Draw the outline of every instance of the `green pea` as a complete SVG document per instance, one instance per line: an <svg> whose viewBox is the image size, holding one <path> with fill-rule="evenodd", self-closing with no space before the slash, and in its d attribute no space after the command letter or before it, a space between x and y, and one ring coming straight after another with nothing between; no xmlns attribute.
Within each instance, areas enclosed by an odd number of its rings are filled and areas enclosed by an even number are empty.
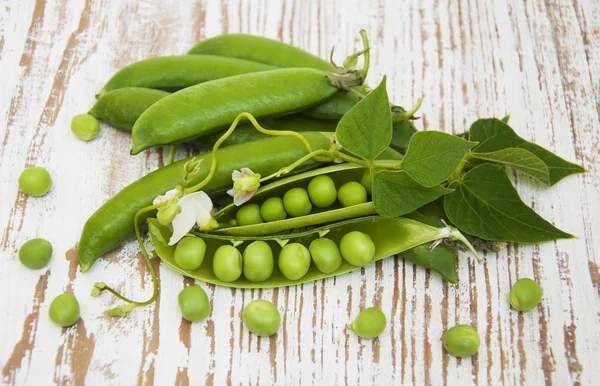
<svg viewBox="0 0 600 386"><path fill-rule="evenodd" d="M39 269L45 267L49 262L51 258L53 249L51 244L46 240L39 238L35 238L25 242L20 248L18 254L20 262L26 267L32 269Z"/></svg>
<svg viewBox="0 0 600 386"><path fill-rule="evenodd" d="M444 334L442 339L444 347L450 355L461 358L465 358L473 356L477 351L480 345L480 339L477 330L468 325L458 325L451 328Z"/></svg>
<svg viewBox="0 0 600 386"><path fill-rule="evenodd" d="M76 323L80 317L80 310L79 303L73 294L60 294L51 303L49 309L49 317L54 324L63 327L67 327Z"/></svg>
<svg viewBox="0 0 600 386"><path fill-rule="evenodd" d="M351 231L343 236L340 242L340 248L341 254L346 261L356 266L363 266L369 264L373 259L376 252L376 248L374 243L370 236L362 232L356 231Z"/></svg>
<svg viewBox="0 0 600 386"><path fill-rule="evenodd" d="M261 217L267 222L277 221L285 219L288 216L284 208L283 201L280 197L271 197L264 202L261 207L260 212Z"/></svg>
<svg viewBox="0 0 600 386"><path fill-rule="evenodd" d="M248 245L244 251L243 260L243 274L249 281L256 282L266 281L272 274L274 267L274 262L273 253L270 247L266 242L258 240L253 242L249 245Z"/></svg>
<svg viewBox="0 0 600 386"><path fill-rule="evenodd" d="M542 288L533 280L528 278L524 278L517 281L513 286L510 292L509 300L513 308L520 311L528 311L537 307L541 300L542 296Z"/></svg>
<svg viewBox="0 0 600 386"><path fill-rule="evenodd" d="M202 264L206 250L206 244L204 240L198 237L188 236L179 241L174 252L174 259L177 266L185 270L197 270Z"/></svg>
<svg viewBox="0 0 600 386"><path fill-rule="evenodd" d="M342 258L338 247L336 243L330 239L326 238L318 238L320 239L313 240L309 246L309 251L317 269L323 273L329 273L333 272L339 268L342 262Z"/></svg>
<svg viewBox="0 0 600 386"><path fill-rule="evenodd" d="M213 273L218 279L224 282L231 282L236 280L242 275L242 255L236 248L230 245L223 245L216 250L213 259Z"/></svg>
<svg viewBox="0 0 600 386"><path fill-rule="evenodd" d="M308 249L303 245L299 243L291 243L284 246L280 252L278 259L278 267L282 274L289 280L297 280L303 277L308 271L310 267L311 257Z"/></svg>
<svg viewBox="0 0 600 386"><path fill-rule="evenodd" d="M191 322L197 322L206 318L210 313L210 303L206 293L198 284L184 288L178 295L178 302L183 318Z"/></svg>
<svg viewBox="0 0 600 386"><path fill-rule="evenodd" d="M338 201L345 207L356 205L367 202L367 191L364 186L359 183L355 181L350 181L340 187L338 194Z"/></svg>
<svg viewBox="0 0 600 386"><path fill-rule="evenodd" d="M32 167L24 170L21 174L18 181L20 189L25 193L32 196L43 196L52 188L52 180L50 175L47 170L41 167Z"/></svg>
<svg viewBox="0 0 600 386"><path fill-rule="evenodd" d="M239 226L258 224L263 222L261 215L260 207L256 204L246 204L239 208L236 214L236 219Z"/></svg>
<svg viewBox="0 0 600 386"><path fill-rule="evenodd" d="M245 326L253 333L260 336L270 336L275 334L279 328L281 323L280 313L274 304L266 300L261 299L250 302L245 308L242 316Z"/></svg>
<svg viewBox="0 0 600 386"><path fill-rule="evenodd" d="M75 136L79 139L83 141L89 141L95 138L98 134L100 130L100 125L96 118L91 115L85 114L79 114L72 118L71 125L71 129Z"/></svg>
<svg viewBox="0 0 600 386"><path fill-rule="evenodd" d="M360 183L366 190L368 194L372 194L372 177L370 172L371 171L367 169L363 174L361 178Z"/></svg>
<svg viewBox="0 0 600 386"><path fill-rule="evenodd" d="M350 324L348 328L353 331L362 338L369 339L373 339L379 336L384 330L386 326L386 318L381 309L374 307L364 309L355 320L355 321Z"/></svg>
<svg viewBox="0 0 600 386"><path fill-rule="evenodd" d="M325 208L330 206L336 201L337 197L337 191L334 182L329 176L321 175L316 177L311 180L308 186L308 193L311 201L316 207L321 208Z"/></svg>
<svg viewBox="0 0 600 386"><path fill-rule="evenodd" d="M289 215L293 217L297 217L307 215L311 212L312 206L307 190L302 188L292 188L285 193L283 199L283 203L286 211Z"/></svg>

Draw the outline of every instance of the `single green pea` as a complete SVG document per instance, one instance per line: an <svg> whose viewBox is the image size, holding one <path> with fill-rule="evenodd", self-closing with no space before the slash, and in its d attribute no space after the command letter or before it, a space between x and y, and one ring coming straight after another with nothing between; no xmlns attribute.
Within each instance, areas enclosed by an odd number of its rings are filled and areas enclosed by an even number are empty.
<svg viewBox="0 0 600 386"><path fill-rule="evenodd" d="M280 327L281 322L280 313L274 304L266 300L261 299L253 301L246 306L243 312L242 318L245 325L251 332L257 335L266 337L274 335Z"/></svg>
<svg viewBox="0 0 600 386"><path fill-rule="evenodd" d="M284 246L280 252L278 259L278 267L282 274L289 280L297 280L303 277L309 270L311 261L311 257L308 249L303 245L299 243L291 243Z"/></svg>
<svg viewBox="0 0 600 386"><path fill-rule="evenodd" d="M356 231L352 231L343 236L340 242L340 251L343 258L351 264L358 266L363 266L369 264L374 258L376 251L376 247L371 237L363 232Z"/></svg>
<svg viewBox="0 0 600 386"><path fill-rule="evenodd" d="M356 205L367 202L367 191L365 187L359 183L355 181L350 181L340 187L338 194L338 201L345 207Z"/></svg>
<svg viewBox="0 0 600 386"><path fill-rule="evenodd" d="M51 258L53 250L52 245L44 239L39 238L35 238L25 242L20 248L18 254L20 262L26 267L32 269L39 269L45 267L49 262Z"/></svg>
<svg viewBox="0 0 600 386"><path fill-rule="evenodd" d="M174 252L174 259L177 266L185 270L197 270L202 264L206 251L206 242L201 238L192 236L188 236L180 240L177 245Z"/></svg>
<svg viewBox="0 0 600 386"><path fill-rule="evenodd" d="M284 206L286 211L289 215L293 217L297 217L307 215L311 212L312 206L307 190L302 188L297 187L289 190L284 194L283 201Z"/></svg>
<svg viewBox="0 0 600 386"><path fill-rule="evenodd" d="M18 181L20 189L25 193L32 196L43 196L52 188L52 180L50 175L47 170L41 167L32 167L24 170L21 174Z"/></svg>
<svg viewBox="0 0 600 386"><path fill-rule="evenodd" d="M213 272L217 279L226 282L231 282L236 280L242 275L242 255L236 248L230 245L223 245L216 250L213 259Z"/></svg>
<svg viewBox="0 0 600 386"><path fill-rule="evenodd" d="M261 215L260 207L256 204L246 204L239 208L236 214L236 219L239 226L258 224L263 222Z"/></svg>
<svg viewBox="0 0 600 386"><path fill-rule="evenodd" d="M316 207L321 208L326 208L332 205L336 201L337 197L337 191L333 180L329 176L321 175L316 177L311 180L308 186L308 193L311 201Z"/></svg>
<svg viewBox="0 0 600 386"><path fill-rule="evenodd" d="M210 313L210 303L206 293L198 284L184 288L178 295L178 302L183 318L191 322L197 322L206 318Z"/></svg>
<svg viewBox="0 0 600 386"><path fill-rule="evenodd" d="M336 243L330 239L326 238L318 238L320 239L313 240L309 246L309 251L317 269L323 273L329 274L329 273L333 272L339 268L342 262L342 257Z"/></svg>
<svg viewBox="0 0 600 386"><path fill-rule="evenodd" d="M360 183L366 190L368 194L372 194L372 177L370 172L371 171L367 169L363 174L361 178Z"/></svg>
<svg viewBox="0 0 600 386"><path fill-rule="evenodd" d="M450 355L461 358L465 358L473 356L477 351L480 345L480 339L477 330L468 325L457 325L448 330L443 336L443 345Z"/></svg>
<svg viewBox="0 0 600 386"><path fill-rule="evenodd" d="M89 141L95 138L98 134L100 130L100 125L96 118L90 115L86 114L79 114L72 118L71 125L71 129L75 136L79 139L83 141Z"/></svg>
<svg viewBox="0 0 600 386"><path fill-rule="evenodd" d="M280 197L271 197L265 201L262 205L260 209L260 214L264 221L269 222L282 220L286 218L287 214L284 208L283 201Z"/></svg>
<svg viewBox="0 0 600 386"><path fill-rule="evenodd" d="M541 300L542 296L542 288L533 280L528 278L524 278L518 280L513 286L510 292L509 300L513 308L520 311L528 311L537 307Z"/></svg>
<svg viewBox="0 0 600 386"><path fill-rule="evenodd" d="M49 309L49 316L52 322L61 327L67 327L76 323L80 317L80 310L79 303L73 294L60 294L51 303Z"/></svg>
<svg viewBox="0 0 600 386"><path fill-rule="evenodd" d="M266 242L258 240L253 242L245 248L243 256L243 274L249 281L256 282L260 282L268 279L273 272L274 266L274 260L273 253L270 246Z"/></svg>
<svg viewBox="0 0 600 386"><path fill-rule="evenodd" d="M374 307L364 309L355 320L347 327L362 338L369 339L373 339L379 336L384 330L386 326L386 318L381 309Z"/></svg>

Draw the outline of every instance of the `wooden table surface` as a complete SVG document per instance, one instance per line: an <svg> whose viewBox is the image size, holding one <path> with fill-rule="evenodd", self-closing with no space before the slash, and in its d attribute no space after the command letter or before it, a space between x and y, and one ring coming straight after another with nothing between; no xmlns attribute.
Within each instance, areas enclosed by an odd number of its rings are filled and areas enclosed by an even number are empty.
<svg viewBox="0 0 600 386"><path fill-rule="evenodd" d="M0 230L0 303L3 314L0 331L0 360L3 383L23 385L71 384L176 385L197 384L432 384L515 384L541 385L598 384L600 342L600 1L521 0L441 1L421 0L293 1L69 1L9 1L0 4ZM121 188L162 165L167 152L157 148L134 157L129 155L130 136L105 126L97 139L88 143L78 141L69 130L70 118L91 108L95 94L115 71L130 63L152 56L182 54L201 39L229 32L246 32L279 39L325 57L335 43L337 58L359 47L358 29L365 28L371 37L373 60L368 82L375 85L386 73L392 101L408 107L420 96L425 96L419 128L455 133L465 130L476 118L512 114L511 123L520 135L586 167L590 173L569 177L550 190L513 171L511 177L525 202L550 221L580 238L536 245L510 245L498 253L487 253L481 265L466 253L458 256L459 285L445 284L438 275L394 257L341 277L276 290L236 290L202 284L209 294L213 310L208 320L191 325L181 319L175 297L188 281L155 261L162 288L157 302L122 319L110 319L101 312L118 303L111 296L89 297L93 282L105 281L140 299L151 293L150 279L141 262L136 243L131 242L100 260L89 273L78 273L75 248L84 222L90 214ZM245 305L258 297L273 301L282 313L283 328L272 338L257 338L244 329L240 316ZM478 355L469 360L458 360L444 353L440 339L445 329L464 322L478 328L482 342ZM377 341L361 340L344 328L365 306L378 306L388 315L389 325ZM545 290L540 307L523 314L512 310L506 298L512 284L520 277L534 278ZM64 291L75 293L80 302L83 316L74 328L59 329L47 317L50 300ZM35 272L20 265L16 252L22 243L36 236L52 242L55 252L49 267ZM23 168L36 165L46 167L55 179L52 191L43 198L31 198L18 191L17 179Z"/></svg>

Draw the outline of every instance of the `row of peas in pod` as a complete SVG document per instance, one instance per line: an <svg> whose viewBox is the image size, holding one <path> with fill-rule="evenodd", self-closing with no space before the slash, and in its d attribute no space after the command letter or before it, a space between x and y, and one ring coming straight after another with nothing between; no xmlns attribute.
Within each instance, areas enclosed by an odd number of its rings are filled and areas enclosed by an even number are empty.
<svg viewBox="0 0 600 386"><path fill-rule="evenodd" d="M292 281L300 280L308 273L312 262L318 271L325 274L329 274L339 269L344 259L348 263L357 267L365 265L371 262L375 256L376 248L375 244L370 236L363 232L357 231L352 231L343 235L338 243L330 238L324 237L317 238L308 243L292 242L286 243L282 246L277 243L270 243L265 240L257 240L238 246L224 244L217 247L212 254L212 274L220 281L227 283L236 281L243 275L245 279L251 282L262 282L270 279L275 270L286 279ZM199 269L204 262L207 251L207 243L203 238L194 236L187 236L178 243L174 251L174 262L180 268L187 271L193 271Z"/></svg>
<svg viewBox="0 0 600 386"><path fill-rule="evenodd" d="M332 178L326 175L319 175L310 180L306 189L302 187L294 187L285 192L283 198L277 197L268 198L260 205L251 203L241 206L236 212L236 223L240 226L283 220L289 216L294 217L306 216L313 210L313 206L319 209L326 209L334 205L337 201L342 207L346 207L366 203L368 199L367 189L360 183L356 181L349 181L343 184L338 190Z"/></svg>

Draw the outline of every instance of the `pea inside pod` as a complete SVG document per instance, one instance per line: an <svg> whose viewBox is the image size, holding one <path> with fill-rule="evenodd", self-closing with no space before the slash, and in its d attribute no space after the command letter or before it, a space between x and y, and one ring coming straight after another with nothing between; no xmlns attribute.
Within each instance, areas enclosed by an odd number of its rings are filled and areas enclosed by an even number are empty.
<svg viewBox="0 0 600 386"><path fill-rule="evenodd" d="M371 261L376 261L414 247L440 238L451 237L457 234L456 229L446 228L437 228L406 218L388 218L376 216L359 218L328 225L308 231L299 233L265 237L242 237L220 236L212 234L197 234L205 240L207 247L205 261L199 269L193 270L185 270L177 266L173 257L174 247L168 246L165 240L169 240L172 232L171 228L160 224L154 219L148 219L152 243L158 256L170 267L181 274L206 282L230 287L243 288L269 288L286 286L308 282L349 272L359 268L344 259L336 270L325 273L320 271L314 264L310 264L308 271L301 278L295 279L288 278L276 263L270 278L258 284L242 276L231 282L220 280L212 270L212 262L213 256L218 249L224 246L235 247L241 252L250 244L258 240L263 241L269 245L274 256L279 256L285 246L295 244L300 244L307 249L313 241L325 236L339 246L343 237L350 232L362 232L371 238L376 247L376 252Z"/></svg>

